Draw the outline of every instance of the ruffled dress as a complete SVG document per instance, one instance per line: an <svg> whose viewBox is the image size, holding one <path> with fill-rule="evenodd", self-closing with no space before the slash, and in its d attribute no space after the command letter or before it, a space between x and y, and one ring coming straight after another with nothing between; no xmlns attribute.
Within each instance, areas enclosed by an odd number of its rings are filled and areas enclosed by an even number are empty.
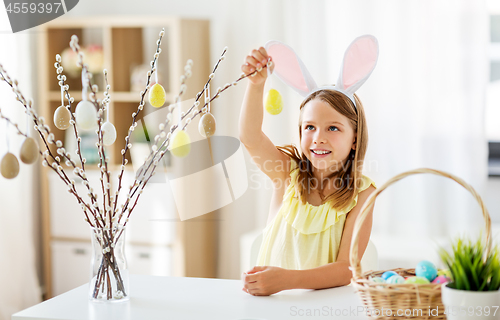
<svg viewBox="0 0 500 320"><path fill-rule="evenodd" d="M283 197L283 201L279 211L275 217L266 227L263 231L263 240L259 251L256 266L275 266L288 269L301 270L318 267L336 261L347 213L356 205L358 198L357 194L346 210L337 211L331 208L330 200L319 206L315 206L308 203L302 203L296 194L295 189L296 178L299 172L296 162L292 160L290 175L291 179ZM362 175L362 182L359 192L366 190L371 185L376 185L370 178Z"/></svg>

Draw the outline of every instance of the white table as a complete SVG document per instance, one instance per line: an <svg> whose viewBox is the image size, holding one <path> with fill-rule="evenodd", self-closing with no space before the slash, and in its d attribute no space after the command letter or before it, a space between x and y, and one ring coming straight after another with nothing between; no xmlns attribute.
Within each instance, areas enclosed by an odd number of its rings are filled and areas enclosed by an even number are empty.
<svg viewBox="0 0 500 320"><path fill-rule="evenodd" d="M162 277L130 275L130 301L122 303L91 303L88 299L88 284L82 286L13 315L11 320L81 320L85 319L100 320L154 320L158 319L187 320L240 320L265 319L270 320L293 319L367 319L359 297L351 286L320 290L288 290L266 297L252 296L242 291L242 282L238 280L230 280L178 277Z"/></svg>

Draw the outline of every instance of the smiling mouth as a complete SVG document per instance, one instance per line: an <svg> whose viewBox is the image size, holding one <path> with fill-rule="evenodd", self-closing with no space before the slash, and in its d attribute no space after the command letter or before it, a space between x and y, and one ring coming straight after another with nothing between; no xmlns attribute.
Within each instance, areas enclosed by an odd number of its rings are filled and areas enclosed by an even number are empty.
<svg viewBox="0 0 500 320"><path fill-rule="evenodd" d="M317 155L321 155L330 154L331 152L332 151L324 150L311 150L312 153Z"/></svg>

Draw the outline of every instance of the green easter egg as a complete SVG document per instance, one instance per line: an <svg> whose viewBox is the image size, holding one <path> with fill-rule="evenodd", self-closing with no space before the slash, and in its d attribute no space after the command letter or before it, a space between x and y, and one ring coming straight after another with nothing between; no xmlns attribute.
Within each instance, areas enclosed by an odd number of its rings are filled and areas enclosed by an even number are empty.
<svg viewBox="0 0 500 320"><path fill-rule="evenodd" d="M406 279L404 283L407 284L429 284L430 282L429 280L423 277L420 277L416 276L414 277L410 277Z"/></svg>

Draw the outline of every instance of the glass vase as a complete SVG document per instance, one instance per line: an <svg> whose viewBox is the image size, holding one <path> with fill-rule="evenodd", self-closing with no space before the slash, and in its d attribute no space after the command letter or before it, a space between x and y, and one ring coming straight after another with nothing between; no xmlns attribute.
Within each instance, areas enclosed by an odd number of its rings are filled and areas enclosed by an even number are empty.
<svg viewBox="0 0 500 320"><path fill-rule="evenodd" d="M89 287L89 297L91 301L98 302L116 302L129 300L129 274L125 254L125 228L121 227L103 228L95 227L91 229L91 234L93 253L91 263L91 277Z"/></svg>

